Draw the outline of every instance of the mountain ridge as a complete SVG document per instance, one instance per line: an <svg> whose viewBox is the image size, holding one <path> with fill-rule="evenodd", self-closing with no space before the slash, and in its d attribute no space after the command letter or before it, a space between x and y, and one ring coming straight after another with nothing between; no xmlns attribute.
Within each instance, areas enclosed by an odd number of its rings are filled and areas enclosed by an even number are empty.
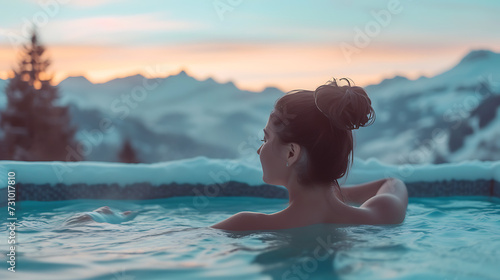
<svg viewBox="0 0 500 280"><path fill-rule="evenodd" d="M125 137L129 138L139 131L148 137L137 137L133 146L138 148L138 155L145 160L162 161L182 158L182 154L189 156L205 155L236 158L240 157L257 156L256 151L260 145L260 135L276 100L285 93L276 87L269 86L260 91L240 90L232 81L218 82L212 77L201 79L191 76L182 69L176 74L165 77L147 78L139 74L113 79L103 83L92 83L82 76L69 77L59 83L60 95L59 104L70 104L80 130L79 137L85 141L85 130L92 131L98 128L97 120L107 118L113 121L118 131L105 136L101 144L89 158L99 160L114 160L116 152ZM399 75L365 87L377 115L375 124L355 132L359 145L355 150L355 155L361 158L373 157L390 163L419 163L447 161L480 155L491 156L495 151L478 152L481 147L496 147L484 144L495 134L480 129L491 129L491 124L499 123L500 113L496 114L496 99L487 99L500 91L496 77L500 78L500 72L495 65L500 65L500 54L489 50L471 50L452 67L432 77L421 77L415 80ZM485 126L473 131L483 135L471 145L468 140L475 135L467 134L476 117L480 117ZM416 162L414 153L421 152L428 141L435 142L430 152ZM433 135L433 129L443 129L447 138L439 142ZM479 115L469 103L472 97L476 108L489 108ZM198 146L193 152L188 150L186 142ZM456 122L462 122L464 127L454 129ZM5 103L5 96L0 97L0 109ZM0 80L0 84L6 84L7 80ZM169 141L161 139L171 137Z"/></svg>

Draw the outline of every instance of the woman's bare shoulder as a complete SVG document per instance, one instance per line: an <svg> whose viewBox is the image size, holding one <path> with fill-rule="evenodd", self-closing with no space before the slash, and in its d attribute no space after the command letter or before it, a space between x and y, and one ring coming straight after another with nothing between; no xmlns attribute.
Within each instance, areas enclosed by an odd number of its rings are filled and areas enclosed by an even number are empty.
<svg viewBox="0 0 500 280"><path fill-rule="evenodd" d="M369 215L371 220L371 224L397 224L402 223L405 218L407 205L397 197L391 194L379 194L367 200L360 208L365 209Z"/></svg>
<svg viewBox="0 0 500 280"><path fill-rule="evenodd" d="M293 217L286 209L275 213L269 214L254 212L240 212L223 221L211 226L212 228L236 231L265 230L277 230L298 227L308 225L308 222L303 223L297 217Z"/></svg>
<svg viewBox="0 0 500 280"><path fill-rule="evenodd" d="M265 229L266 224L268 219L266 214L255 212L251 212L243 211L245 212L240 212L218 223L211 226L211 228L227 230L235 231L239 231L256 230Z"/></svg>

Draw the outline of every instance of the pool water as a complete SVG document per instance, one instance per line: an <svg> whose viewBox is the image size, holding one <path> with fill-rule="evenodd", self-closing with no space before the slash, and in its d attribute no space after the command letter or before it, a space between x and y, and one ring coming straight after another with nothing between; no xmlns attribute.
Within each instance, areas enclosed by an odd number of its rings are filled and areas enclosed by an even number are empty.
<svg viewBox="0 0 500 280"><path fill-rule="evenodd" d="M1 261L5 264L0 272L0 279L107 279L111 280L154 279L286 279L292 280L319 279L500 279L500 198L485 197L410 198L406 219L402 225L370 226L318 225L294 229L263 232L227 232L207 227L241 211L272 213L285 208L288 200L244 197L217 197L201 200L191 197L176 197L164 199L135 201L78 200L48 202L22 201L17 203L18 228L16 234L16 273L8 272L6 263L8 227L6 221L2 227ZM64 221L71 216L96 209L105 205L116 211L141 211L134 219L120 224L98 223L64 226ZM4 206L0 211L7 212Z"/></svg>

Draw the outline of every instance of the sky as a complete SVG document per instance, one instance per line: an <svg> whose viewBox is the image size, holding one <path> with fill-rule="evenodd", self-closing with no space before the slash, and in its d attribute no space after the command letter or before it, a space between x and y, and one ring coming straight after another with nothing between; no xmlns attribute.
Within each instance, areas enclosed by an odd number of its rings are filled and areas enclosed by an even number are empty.
<svg viewBox="0 0 500 280"><path fill-rule="evenodd" d="M210 77L221 83L232 81L241 89L260 90L268 86L274 86L286 91L297 89L313 89L332 78L348 77L361 86L378 83L384 79L400 75L415 79L423 75L433 76L452 67L471 50L486 49L500 52L500 38L499 27L500 1L428 0L387 0L383 1L323 0L298 1L294 0L176 0L19 0L13 1L1 0L0 25L0 78L5 79L13 75L11 70L16 66L22 44L27 43L32 25L36 27L40 40L47 48L47 56L52 62L50 69L56 83L69 76L84 76L94 83L101 83L115 78L138 74L148 77L163 77L183 71L200 80Z"/></svg>

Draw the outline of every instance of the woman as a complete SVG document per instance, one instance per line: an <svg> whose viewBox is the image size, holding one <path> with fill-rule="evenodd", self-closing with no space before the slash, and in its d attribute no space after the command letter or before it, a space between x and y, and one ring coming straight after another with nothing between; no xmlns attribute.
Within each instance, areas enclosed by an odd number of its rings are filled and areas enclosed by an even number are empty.
<svg viewBox="0 0 500 280"><path fill-rule="evenodd" d="M350 187L340 187L337 180L346 174L353 152L353 143L352 130L374 123L375 115L369 97L361 87L351 85L350 81L344 78L349 85L339 86L335 80L319 87L314 91L300 90L292 91L277 100L264 129L263 145L257 150L263 169L263 181L269 184L285 186L289 193L289 206L285 209L273 214L246 212L240 212L223 221L211 226L213 228L237 231L252 230L273 230L300 227L323 223L348 224L397 224L404 221L408 200L406 185L399 179L389 178ZM361 205L356 207L348 204Z"/></svg>

